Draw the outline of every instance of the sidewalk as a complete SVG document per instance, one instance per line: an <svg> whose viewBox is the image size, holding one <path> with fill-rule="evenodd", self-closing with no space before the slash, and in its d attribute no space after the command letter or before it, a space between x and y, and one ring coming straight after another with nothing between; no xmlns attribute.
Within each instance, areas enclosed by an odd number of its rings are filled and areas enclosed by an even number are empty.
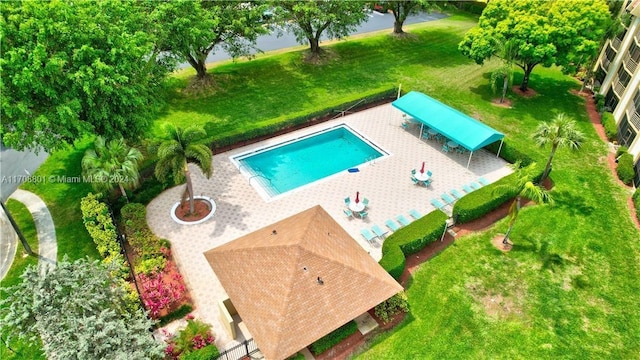
<svg viewBox="0 0 640 360"><path fill-rule="evenodd" d="M16 233L9 221L3 209L0 208L0 280L4 278L11 266L15 257L17 246L18 238Z"/></svg>

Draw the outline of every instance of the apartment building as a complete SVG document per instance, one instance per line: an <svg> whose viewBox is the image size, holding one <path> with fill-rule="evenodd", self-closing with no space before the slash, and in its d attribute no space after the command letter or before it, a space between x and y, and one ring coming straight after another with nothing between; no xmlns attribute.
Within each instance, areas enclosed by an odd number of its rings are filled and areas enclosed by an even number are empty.
<svg viewBox="0 0 640 360"><path fill-rule="evenodd" d="M623 10L630 14L630 21L623 31L604 45L595 68L596 82L600 84L599 93L605 96L605 106L612 112L618 127L618 143L627 147L634 158L636 176L634 182L636 187L640 187L640 54L640 0L631 0Z"/></svg>

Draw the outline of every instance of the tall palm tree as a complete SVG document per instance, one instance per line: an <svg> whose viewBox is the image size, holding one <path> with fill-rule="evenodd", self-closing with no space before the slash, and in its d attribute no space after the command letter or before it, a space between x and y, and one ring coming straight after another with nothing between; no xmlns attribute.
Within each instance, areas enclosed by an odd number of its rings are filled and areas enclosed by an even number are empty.
<svg viewBox="0 0 640 360"><path fill-rule="evenodd" d="M551 152L540 182L547 178L551 169L553 157L559 147L567 147L572 150L578 150L584 140L584 135L576 127L574 121L563 113L559 113L550 123L546 122L539 125L533 135L534 141L541 147L551 143L552 145Z"/></svg>
<svg viewBox="0 0 640 360"><path fill-rule="evenodd" d="M516 180L512 183L498 186L493 190L496 192L505 192L505 191L517 193L515 198L509 209L509 226L504 238L503 239L503 244L508 244L509 237L521 208L522 197L524 197L538 203L546 203L553 204L553 200L548 191L539 185L533 184L533 179L536 169L536 163L533 163L528 166L521 168L519 163L516 163L514 167L519 168L516 172Z"/></svg>
<svg viewBox="0 0 640 360"><path fill-rule="evenodd" d="M103 137L98 136L94 142L94 148L86 151L81 163L83 171L83 175L91 179L91 184L95 191L103 192L112 190L117 185L128 203L125 187L132 188L138 184L139 178L138 163L144 158L139 150L133 147L129 147L123 139L110 140L107 144Z"/></svg>
<svg viewBox="0 0 640 360"><path fill-rule="evenodd" d="M492 40L496 43L497 49L496 56L500 58L503 64L491 73L491 88L495 93L497 90L497 84L498 80L502 80L502 92L500 101L501 105L504 101L509 85L513 80L513 66L516 53L516 47L512 41L501 42L495 39Z"/></svg>
<svg viewBox="0 0 640 360"><path fill-rule="evenodd" d="M190 171L188 167L188 162L197 165L208 179L211 175L213 170L212 163L212 152L205 144L200 143L206 136L206 132L201 127L191 126L185 129L169 124L164 128L168 135L168 139L163 141L158 148L157 154L159 159L155 168L155 176L161 181L165 181L171 174L176 184L178 184L186 181L186 187L182 197L183 204L188 195L190 205L189 212L191 214L195 211L193 186Z"/></svg>

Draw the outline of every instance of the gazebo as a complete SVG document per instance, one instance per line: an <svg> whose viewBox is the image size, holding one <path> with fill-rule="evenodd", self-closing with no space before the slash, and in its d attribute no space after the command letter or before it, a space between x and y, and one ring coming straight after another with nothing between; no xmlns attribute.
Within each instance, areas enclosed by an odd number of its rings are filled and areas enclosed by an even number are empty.
<svg viewBox="0 0 640 360"><path fill-rule="evenodd" d="M420 92L412 91L392 102L392 106L409 115L417 121L421 123L421 127L425 125L435 130L470 151L469 159L467 164L467 168L469 167L473 152L499 140L501 141L497 156L499 156L504 136L505 135L475 119L432 98Z"/></svg>
<svg viewBox="0 0 640 360"><path fill-rule="evenodd" d="M319 205L203 253L226 291L231 301L266 359L284 359L386 300L404 289Z"/></svg>

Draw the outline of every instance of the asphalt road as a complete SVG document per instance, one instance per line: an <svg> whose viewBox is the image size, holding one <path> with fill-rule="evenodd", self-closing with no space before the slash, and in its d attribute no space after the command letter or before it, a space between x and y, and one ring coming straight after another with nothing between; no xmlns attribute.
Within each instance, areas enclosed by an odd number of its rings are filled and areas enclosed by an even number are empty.
<svg viewBox="0 0 640 360"><path fill-rule="evenodd" d="M47 152L41 151L37 154L31 151L17 151L13 149L7 148L0 144L0 199L4 201L16 190L21 183L28 179L44 161L48 156Z"/></svg>
<svg viewBox="0 0 640 360"><path fill-rule="evenodd" d="M256 42L257 48L263 51L268 51L281 49L300 45L296 40L292 33L285 32L279 38L276 33L272 33L265 35L259 37ZM365 23L361 24L357 31L352 34L358 34L387 29L393 29L394 16L388 13L382 14L374 11L368 14L369 18ZM437 13L423 13L415 15L409 16L404 24L406 25L436 20L447 17L447 14ZM207 63L229 59L232 57L220 47L216 47L207 58ZM184 68L191 66L187 63L182 63L177 67ZM327 40L324 36L321 40Z"/></svg>

